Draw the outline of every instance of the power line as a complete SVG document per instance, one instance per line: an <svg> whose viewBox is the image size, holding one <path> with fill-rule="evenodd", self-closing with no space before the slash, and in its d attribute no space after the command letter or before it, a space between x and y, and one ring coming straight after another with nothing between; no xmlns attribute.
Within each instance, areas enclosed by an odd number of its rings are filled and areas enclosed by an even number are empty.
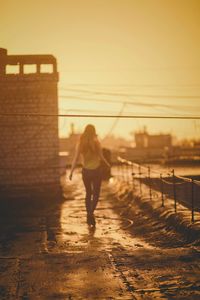
<svg viewBox="0 0 200 300"><path fill-rule="evenodd" d="M73 118L77 117L82 118L114 118L133 119L174 119L196 120L200 120L200 116L174 116L148 115L112 115L92 114L51 114L23 113L0 113L0 116L5 117L13 117L17 116L26 117L68 117Z"/></svg>
<svg viewBox="0 0 200 300"><path fill-rule="evenodd" d="M122 103L123 109L122 113L120 108L120 110L119 113L118 113L115 111L107 111L109 110L104 111L100 110L102 111L96 109L96 110L80 109L72 108L70 109L60 108L60 113L69 113L69 112L73 113L82 112L90 113L107 114L112 115L117 113L117 114L122 114L124 111L125 106L127 106L127 103ZM166 110L163 110L156 108L153 109L158 111L158 113L164 112L165 114L166 112ZM135 113L131 111L127 111L130 113L128 114L133 114Z"/></svg>
<svg viewBox="0 0 200 300"><path fill-rule="evenodd" d="M127 67L107 68L92 68L84 69L86 68L76 69L78 68L72 69L61 69L60 72L63 73L70 73L81 72L88 73L92 72L97 73L104 72L106 73L115 72L159 72L178 71L178 72L181 70L193 70L198 71L200 70L200 66L182 66L178 65L180 66L149 66L147 67L143 66L131 67Z"/></svg>
<svg viewBox="0 0 200 300"><path fill-rule="evenodd" d="M67 91L78 92L97 95L115 96L126 97L135 97L152 98L171 98L190 99L188 98L196 99L200 99L200 95L188 95L190 96L184 95L168 95L150 94L138 94L122 93L110 92L94 91L81 89L59 88L62 90Z"/></svg>
<svg viewBox="0 0 200 300"><path fill-rule="evenodd" d="M121 101L111 100L104 99L90 98L86 98L79 96L71 96L63 95L59 95L59 98L68 99L73 99L87 101L103 102L110 103L116 103L114 104L118 103L121 104Z"/></svg>
<svg viewBox="0 0 200 300"><path fill-rule="evenodd" d="M85 109L70 109L60 108L60 112L66 112L64 113L73 112L80 112L93 113L91 114L95 113L106 114L108 113L108 111L91 110ZM109 114L116 113L113 111L111 113L110 111Z"/></svg>
<svg viewBox="0 0 200 300"><path fill-rule="evenodd" d="M176 109L195 109L196 111L196 106L185 106L164 104L156 103L148 103L132 101L123 100L117 101L119 100L105 99L89 98L85 98L81 96L76 96L60 95L59 98L64 99L72 99L93 102L99 102L119 104L123 103L129 105L141 106L154 108L159 107L169 108Z"/></svg>
<svg viewBox="0 0 200 300"><path fill-rule="evenodd" d="M175 88L173 87L186 88L193 88L195 87L200 88L200 83L196 83L190 84L186 83L180 84L140 84L118 83L67 83L67 86L84 86L88 87L93 86L110 87L170 87Z"/></svg>
<svg viewBox="0 0 200 300"><path fill-rule="evenodd" d="M148 103L132 101L127 101L119 100L121 101L109 99L86 98L79 96L60 96L63 100L68 99L72 99L84 101L89 102L94 102L105 103L122 104L140 107L145 107L153 109L160 110L160 108L168 109L173 110L178 110L179 114L181 112L189 112L190 109L191 112L196 112L197 108L196 106L178 105L174 105L155 103ZM164 112L167 113L167 111Z"/></svg>

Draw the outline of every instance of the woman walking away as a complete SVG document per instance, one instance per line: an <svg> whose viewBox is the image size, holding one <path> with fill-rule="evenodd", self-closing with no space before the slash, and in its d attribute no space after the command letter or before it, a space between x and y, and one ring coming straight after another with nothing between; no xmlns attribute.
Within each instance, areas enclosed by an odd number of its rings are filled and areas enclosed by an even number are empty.
<svg viewBox="0 0 200 300"><path fill-rule="evenodd" d="M90 124L86 126L84 131L80 138L79 142L77 144L75 153L70 172L69 179L72 180L73 172L76 166L78 159L81 154L82 158L82 166L83 164L82 173L82 177L86 192L85 202L87 213L87 221L88 225L92 225L95 226L95 222L94 211L97 205L100 193L101 181L101 175L100 164L102 159L109 168L110 166L107 161L104 157L102 151L100 143L97 138L95 127Z"/></svg>

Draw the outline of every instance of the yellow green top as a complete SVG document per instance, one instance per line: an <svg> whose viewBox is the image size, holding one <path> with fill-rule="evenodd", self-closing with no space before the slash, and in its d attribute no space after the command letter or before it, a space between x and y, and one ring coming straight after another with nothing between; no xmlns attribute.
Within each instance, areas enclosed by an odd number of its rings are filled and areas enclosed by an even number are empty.
<svg viewBox="0 0 200 300"><path fill-rule="evenodd" d="M100 157L98 153L95 153L88 150L86 153L82 154L83 162L83 168L90 169L95 169L99 167L100 165Z"/></svg>

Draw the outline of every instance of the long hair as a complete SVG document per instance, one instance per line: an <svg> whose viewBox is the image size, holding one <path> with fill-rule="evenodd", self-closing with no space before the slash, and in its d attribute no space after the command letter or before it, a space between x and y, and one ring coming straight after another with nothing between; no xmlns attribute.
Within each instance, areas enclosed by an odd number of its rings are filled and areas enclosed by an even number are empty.
<svg viewBox="0 0 200 300"><path fill-rule="evenodd" d="M85 128L83 133L80 138L80 152L84 154L88 152L92 153L96 153L97 149L97 136L96 131L94 126L90 124L88 124Z"/></svg>

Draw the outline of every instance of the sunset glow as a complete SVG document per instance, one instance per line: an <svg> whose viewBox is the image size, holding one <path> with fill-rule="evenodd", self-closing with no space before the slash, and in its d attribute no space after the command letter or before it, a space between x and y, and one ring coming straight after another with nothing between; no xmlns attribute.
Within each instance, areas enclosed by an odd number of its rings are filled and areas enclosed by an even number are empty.
<svg viewBox="0 0 200 300"><path fill-rule="evenodd" d="M1 47L6 48L10 54L39 54L46 53L53 54L57 59L60 76L59 87L59 111L66 114L75 113L112 114L116 115L121 114L191 116L200 114L200 2L196 0L189 1L173 0L164 1L154 0L150 1L146 0L92 0L26 1L8 0L1 3L0 19L1 31ZM100 119L60 118L59 122L60 130L60 136L67 136L70 129L70 123L74 122L76 131L82 131L83 125L93 122L97 127L97 131L102 138L109 132L116 135L120 135L130 139L130 131L141 130L145 125L150 132L162 132L171 133L181 138L198 138L200 131L200 122L196 120L183 121L177 120L154 120L134 119L128 120Z"/></svg>

